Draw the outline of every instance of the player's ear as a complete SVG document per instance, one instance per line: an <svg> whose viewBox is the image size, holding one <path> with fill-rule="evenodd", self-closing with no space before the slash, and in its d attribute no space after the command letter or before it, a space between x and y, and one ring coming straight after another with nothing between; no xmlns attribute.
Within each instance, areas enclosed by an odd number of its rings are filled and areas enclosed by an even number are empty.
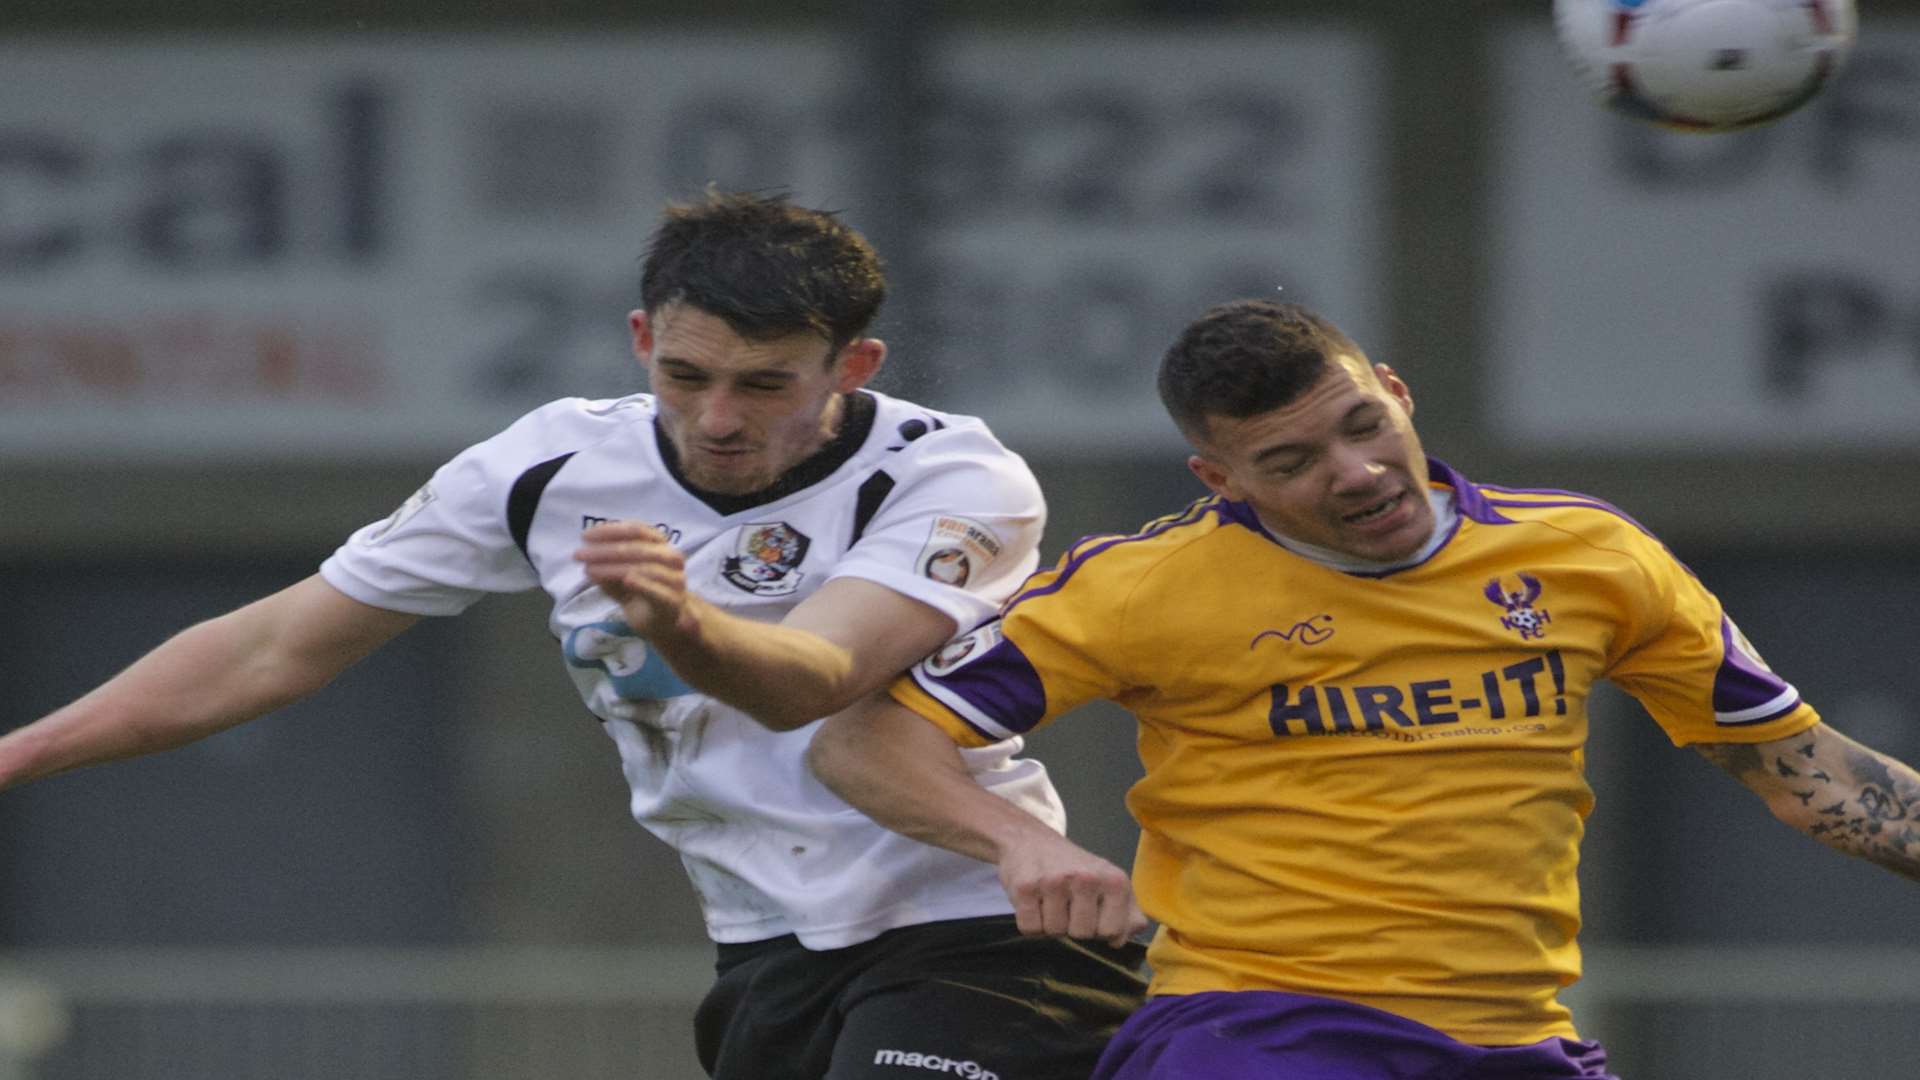
<svg viewBox="0 0 1920 1080"><path fill-rule="evenodd" d="M858 338L843 347L839 355L840 370L837 381L837 390L841 393L849 393L865 385L879 370L884 363L887 353L887 348L884 342L876 338Z"/></svg>
<svg viewBox="0 0 1920 1080"><path fill-rule="evenodd" d="M651 324L646 311L637 309L629 312L628 320L635 356L644 364L649 360L653 347L653 334Z"/></svg>
<svg viewBox="0 0 1920 1080"><path fill-rule="evenodd" d="M1383 363L1377 363L1372 367L1381 386L1396 400L1401 404L1405 412L1410 416L1413 411L1414 405L1410 389L1391 367Z"/></svg>
<svg viewBox="0 0 1920 1080"><path fill-rule="evenodd" d="M1240 501L1238 489L1227 470L1220 465L1199 454L1194 454L1187 459L1188 468L1206 487L1217 495L1231 500Z"/></svg>

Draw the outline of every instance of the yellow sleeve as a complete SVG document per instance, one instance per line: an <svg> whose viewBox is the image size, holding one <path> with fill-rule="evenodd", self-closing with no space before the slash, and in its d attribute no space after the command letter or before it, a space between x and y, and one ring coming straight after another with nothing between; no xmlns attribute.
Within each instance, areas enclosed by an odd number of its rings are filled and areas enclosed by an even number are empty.
<svg viewBox="0 0 1920 1080"><path fill-rule="evenodd" d="M1608 677L1640 702L1675 744L1762 742L1792 736L1820 721L1817 713L1801 700L1797 690L1774 672L1726 614L1718 598L1658 542L1647 536L1635 552L1651 584L1645 609L1629 615L1631 645L1607 672Z"/></svg>
<svg viewBox="0 0 1920 1080"><path fill-rule="evenodd" d="M1032 576L999 617L958 638L895 681L889 691L897 701L935 723L962 745L979 746L1029 733L1075 707L1095 699L1115 696L1126 684L1121 671L1126 630L1120 615L1127 582L1113 560L1097 561L1085 546L1064 556L1057 567Z"/></svg>

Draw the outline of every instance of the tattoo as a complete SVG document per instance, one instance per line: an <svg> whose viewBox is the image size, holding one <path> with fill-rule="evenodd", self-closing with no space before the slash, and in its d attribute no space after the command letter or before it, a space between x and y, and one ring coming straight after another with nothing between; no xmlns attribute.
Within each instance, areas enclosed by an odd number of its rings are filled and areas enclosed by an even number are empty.
<svg viewBox="0 0 1920 1080"><path fill-rule="evenodd" d="M1870 785L1862 791L1859 801L1869 817L1879 821L1891 821L1906 820L1908 813L1906 805L1892 792Z"/></svg>
<svg viewBox="0 0 1920 1080"><path fill-rule="evenodd" d="M1843 792L1850 792L1861 813L1837 823L1823 840L1846 853L1856 855L1910 878L1920 880L1920 832L1907 823L1920 807L1920 777L1905 765L1843 738L1838 739L1841 761L1828 763L1843 778L1838 782Z"/></svg>
<svg viewBox="0 0 1920 1080"><path fill-rule="evenodd" d="M1850 740L1845 735L1821 725L1791 739L1771 743L1696 745L1698 752L1768 801L1776 814L1834 849L1869 861L1920 882L1920 773L1903 763ZM1787 760L1795 754L1804 760L1798 764Z"/></svg>
<svg viewBox="0 0 1920 1080"><path fill-rule="evenodd" d="M1898 763L1891 763L1877 754L1856 745L1846 747L1845 763L1855 775L1884 790L1891 791L1895 785L1895 779L1889 765Z"/></svg>

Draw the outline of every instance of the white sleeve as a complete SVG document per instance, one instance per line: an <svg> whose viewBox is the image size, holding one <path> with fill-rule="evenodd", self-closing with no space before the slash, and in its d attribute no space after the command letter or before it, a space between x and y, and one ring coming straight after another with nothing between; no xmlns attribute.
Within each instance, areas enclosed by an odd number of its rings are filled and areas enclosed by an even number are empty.
<svg viewBox="0 0 1920 1080"><path fill-rule="evenodd" d="M556 402L523 418L508 430L459 454L436 471L431 479L389 517L359 529L320 566L321 577L350 597L373 606L417 615L438 616L459 614L488 593L516 592L539 586L538 575L509 532L507 505L515 481L527 470L564 452L542 445L543 415L572 403Z"/></svg>
<svg viewBox="0 0 1920 1080"><path fill-rule="evenodd" d="M1039 485L1022 459L998 443L982 425L972 424L936 431L912 443L887 469L897 482L861 535L834 568L832 577L863 577L950 615L961 633L986 620L1038 565L1038 546L1047 514Z"/></svg>

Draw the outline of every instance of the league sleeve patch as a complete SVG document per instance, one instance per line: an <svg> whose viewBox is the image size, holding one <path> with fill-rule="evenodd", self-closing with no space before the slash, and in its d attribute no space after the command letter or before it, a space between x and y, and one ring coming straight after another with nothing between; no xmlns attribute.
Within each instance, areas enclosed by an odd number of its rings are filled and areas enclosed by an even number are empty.
<svg viewBox="0 0 1920 1080"><path fill-rule="evenodd" d="M387 538L400 526L431 504L437 497L430 484L426 484L417 490L383 522L366 535L363 542L369 545L375 545Z"/></svg>
<svg viewBox="0 0 1920 1080"><path fill-rule="evenodd" d="M936 678L943 677L986 654L1004 638L1000 622L996 620L985 624L953 640L922 662L922 671Z"/></svg>
<svg viewBox="0 0 1920 1080"><path fill-rule="evenodd" d="M953 516L940 516L935 519L928 540L915 560L916 571L929 579L956 587L965 587L976 572L983 569L999 556L1003 545L999 537L988 527L971 519Z"/></svg>

